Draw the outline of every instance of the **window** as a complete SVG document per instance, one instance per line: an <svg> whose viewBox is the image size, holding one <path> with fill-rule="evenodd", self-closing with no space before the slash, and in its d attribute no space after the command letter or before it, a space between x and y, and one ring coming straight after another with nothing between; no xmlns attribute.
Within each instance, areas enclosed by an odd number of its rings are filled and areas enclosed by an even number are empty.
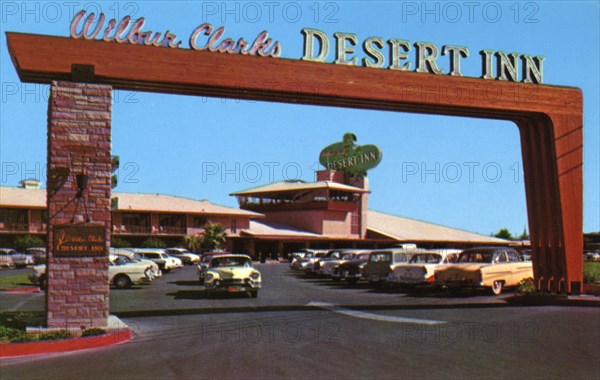
<svg viewBox="0 0 600 380"><path fill-rule="evenodd" d="M513 251L508 251L507 254L509 263L510 262L518 262L519 260L518 255Z"/></svg>
<svg viewBox="0 0 600 380"><path fill-rule="evenodd" d="M360 232L360 214L359 210L353 210L351 214L351 234L359 234Z"/></svg>
<svg viewBox="0 0 600 380"><path fill-rule="evenodd" d="M236 233L237 231L237 220L235 219L231 219L231 223L230 228L231 233Z"/></svg>
<svg viewBox="0 0 600 380"><path fill-rule="evenodd" d="M0 229L27 231L29 226L28 210L24 209L14 209L2 208L0 211Z"/></svg>
<svg viewBox="0 0 600 380"><path fill-rule="evenodd" d="M202 228L208 221L206 216L193 216L192 221L192 227L197 228Z"/></svg>

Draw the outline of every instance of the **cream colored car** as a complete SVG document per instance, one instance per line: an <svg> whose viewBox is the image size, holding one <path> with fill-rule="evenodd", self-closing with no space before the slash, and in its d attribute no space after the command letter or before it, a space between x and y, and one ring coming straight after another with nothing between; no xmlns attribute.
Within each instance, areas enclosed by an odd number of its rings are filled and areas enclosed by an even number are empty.
<svg viewBox="0 0 600 380"><path fill-rule="evenodd" d="M441 250L433 250L416 253L407 264L403 264L397 265L389 275L387 281L395 285L410 287L418 285L430 285L433 283L435 270L446 264L450 264L456 261L461 250L449 249L443 249Z"/></svg>
<svg viewBox="0 0 600 380"><path fill-rule="evenodd" d="M235 254L229 255L218 255L211 259L210 268L206 271L204 279L204 285L207 291L211 296L218 292L243 292L247 293L254 298L258 296L258 291L261 287L261 273L253 267L250 257L246 255Z"/></svg>
<svg viewBox="0 0 600 380"><path fill-rule="evenodd" d="M435 270L435 284L447 287L451 292L463 288L485 287L490 289L494 295L499 295L505 287L512 287L518 285L522 280L533 277L532 262L522 262L516 250L506 247L482 247L467 249L461 253L456 263L441 266Z"/></svg>

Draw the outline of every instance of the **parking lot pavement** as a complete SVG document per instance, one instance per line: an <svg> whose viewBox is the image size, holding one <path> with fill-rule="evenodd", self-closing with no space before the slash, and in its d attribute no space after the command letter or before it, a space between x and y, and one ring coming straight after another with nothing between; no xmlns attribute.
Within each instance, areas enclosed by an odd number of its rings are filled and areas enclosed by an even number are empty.
<svg viewBox="0 0 600 380"><path fill-rule="evenodd" d="M167 274L151 285L111 291L111 310L133 329L135 337L132 341L115 347L73 354L31 359L20 359L1 363L2 379L42 378L55 379L106 378L115 379L160 378L189 379L221 377L230 378L396 378L400 377L461 378L598 378L600 374L600 311L599 307L513 306L496 297L481 293L473 293L454 298L438 293L408 295L397 292L377 292L362 286L353 288L291 273L285 264L258 266L263 275L264 287L256 300L239 294L213 299L206 298L202 287L196 281L194 267L186 267Z"/></svg>

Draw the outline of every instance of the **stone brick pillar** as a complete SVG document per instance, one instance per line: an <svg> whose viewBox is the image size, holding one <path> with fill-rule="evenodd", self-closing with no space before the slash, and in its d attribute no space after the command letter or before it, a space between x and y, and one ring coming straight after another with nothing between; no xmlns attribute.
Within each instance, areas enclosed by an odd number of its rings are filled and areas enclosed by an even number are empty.
<svg viewBox="0 0 600 380"><path fill-rule="evenodd" d="M49 210L47 271L48 275L48 287L46 299L47 327L69 328L90 327L107 327L109 307L108 260L111 221L110 204L111 182L111 132L112 86L64 82L52 82L48 111L48 162L47 204ZM100 237L104 228L104 242L100 241L100 255L90 255L74 252L72 257L57 257L53 251L55 226L100 226ZM87 184L78 186L77 175L87 174Z"/></svg>

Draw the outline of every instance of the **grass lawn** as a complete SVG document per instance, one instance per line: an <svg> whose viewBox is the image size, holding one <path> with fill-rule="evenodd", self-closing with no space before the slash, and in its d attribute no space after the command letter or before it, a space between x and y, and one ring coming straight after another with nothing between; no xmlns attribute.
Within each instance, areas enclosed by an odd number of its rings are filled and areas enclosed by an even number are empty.
<svg viewBox="0 0 600 380"><path fill-rule="evenodd" d="M585 284L586 283L600 283L600 262L584 262L583 275Z"/></svg>
<svg viewBox="0 0 600 380"><path fill-rule="evenodd" d="M8 276L0 278L0 288L12 288L22 286L34 286L28 278L26 274L18 274L16 275Z"/></svg>

